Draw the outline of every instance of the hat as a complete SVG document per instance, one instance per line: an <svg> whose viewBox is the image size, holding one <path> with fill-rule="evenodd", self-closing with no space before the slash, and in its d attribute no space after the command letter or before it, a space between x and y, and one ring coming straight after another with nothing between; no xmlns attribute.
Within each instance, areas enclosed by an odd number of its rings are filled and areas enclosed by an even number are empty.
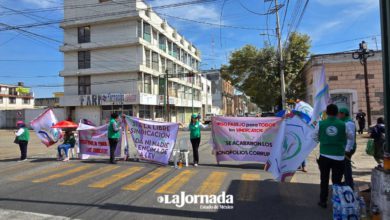
<svg viewBox="0 0 390 220"><path fill-rule="evenodd" d="M21 121L17 121L16 125L24 125L24 122L20 120Z"/></svg>
<svg viewBox="0 0 390 220"><path fill-rule="evenodd" d="M196 118L194 119L198 118L198 114L192 114L192 118Z"/></svg>
<svg viewBox="0 0 390 220"><path fill-rule="evenodd" d="M349 110L347 110L349 109L344 107L339 109L339 113L342 113L346 115L347 116L351 115L350 114Z"/></svg>

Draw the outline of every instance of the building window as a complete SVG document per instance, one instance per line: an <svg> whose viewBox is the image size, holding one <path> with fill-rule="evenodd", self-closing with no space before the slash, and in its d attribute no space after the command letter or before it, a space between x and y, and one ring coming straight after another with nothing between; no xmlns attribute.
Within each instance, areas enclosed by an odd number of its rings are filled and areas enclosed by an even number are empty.
<svg viewBox="0 0 390 220"><path fill-rule="evenodd" d="M142 21L140 20L138 21L137 22L137 35L139 38L143 37L142 34Z"/></svg>
<svg viewBox="0 0 390 220"><path fill-rule="evenodd" d="M144 22L143 25L143 31L144 31L143 35L143 39L151 43L151 27L148 23Z"/></svg>
<svg viewBox="0 0 390 220"><path fill-rule="evenodd" d="M84 26L86 27L79 27L78 30L78 43L86 43L90 42L90 27L88 26Z"/></svg>
<svg viewBox="0 0 390 220"><path fill-rule="evenodd" d="M138 78L137 82L138 86L138 90L141 94L143 91L143 73L141 72L138 73Z"/></svg>
<svg viewBox="0 0 390 220"><path fill-rule="evenodd" d="M176 58L177 60L178 56L179 52L178 52L179 50L178 46L175 44L173 44L173 49L172 56Z"/></svg>
<svg viewBox="0 0 390 220"><path fill-rule="evenodd" d="M151 66L151 51L147 49L145 49L145 63L146 67L150 68Z"/></svg>
<svg viewBox="0 0 390 220"><path fill-rule="evenodd" d="M159 37L159 47L162 51L166 52L166 44L167 38L162 34L160 34Z"/></svg>
<svg viewBox="0 0 390 220"><path fill-rule="evenodd" d="M152 93L151 88L152 90L152 79L151 75L147 74L144 74L144 92L150 94Z"/></svg>
<svg viewBox="0 0 390 220"><path fill-rule="evenodd" d="M152 52L152 69L158 71L159 71L159 59L158 61L159 56L156 52Z"/></svg>
<svg viewBox="0 0 390 220"><path fill-rule="evenodd" d="M152 118L151 115L151 106L144 105L140 105L139 108L139 118L147 119L151 119Z"/></svg>
<svg viewBox="0 0 390 220"><path fill-rule="evenodd" d="M0 97L0 104L3 104L3 97Z"/></svg>
<svg viewBox="0 0 390 220"><path fill-rule="evenodd" d="M166 69L166 59L161 56L161 61L162 71L161 72L165 73Z"/></svg>
<svg viewBox="0 0 390 220"><path fill-rule="evenodd" d="M16 96L17 94L16 88L10 88L8 89L9 91L9 95L11 95Z"/></svg>
<svg viewBox="0 0 390 220"><path fill-rule="evenodd" d="M9 97L9 104L16 104L16 98L14 97Z"/></svg>
<svg viewBox="0 0 390 220"><path fill-rule="evenodd" d="M167 60L167 70L169 74L170 74L174 73L172 72L173 70L173 61L169 60Z"/></svg>
<svg viewBox="0 0 390 220"><path fill-rule="evenodd" d="M78 54L78 68L81 69L87 69L91 68L91 56L90 51L79 51Z"/></svg>
<svg viewBox="0 0 390 220"><path fill-rule="evenodd" d="M164 118L163 112L164 114L163 107L164 106L155 106L155 110L156 114L155 118Z"/></svg>
<svg viewBox="0 0 390 220"><path fill-rule="evenodd" d="M29 105L30 103L31 105L31 100L27 98L23 98L23 104Z"/></svg>
<svg viewBox="0 0 390 220"><path fill-rule="evenodd" d="M91 76L79 76L78 79L78 94L81 95L87 95L91 94Z"/></svg>
<svg viewBox="0 0 390 220"><path fill-rule="evenodd" d="M169 55L173 55L173 53L172 42L170 41L168 41L168 53Z"/></svg>

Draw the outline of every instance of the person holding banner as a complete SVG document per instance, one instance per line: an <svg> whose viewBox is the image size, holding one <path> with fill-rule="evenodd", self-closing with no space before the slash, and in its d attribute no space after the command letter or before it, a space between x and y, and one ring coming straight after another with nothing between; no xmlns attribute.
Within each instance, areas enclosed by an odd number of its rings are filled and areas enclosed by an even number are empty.
<svg viewBox="0 0 390 220"><path fill-rule="evenodd" d="M353 139L351 140L348 139L346 143L345 150L345 170L344 177L346 185L350 186L353 191L354 187L354 184L352 174L352 163L351 165L352 155L355 153L356 149L356 127L355 123L351 119L349 110L346 108L341 108L338 114L338 118L343 121L345 122L347 131L348 133L353 134Z"/></svg>
<svg viewBox="0 0 390 220"><path fill-rule="evenodd" d="M190 139L192 146L193 152L193 156L194 166L197 167L199 163L199 147L201 139L201 131L202 127L204 129L208 127L208 125L205 125L200 122L199 123L199 119L198 114L193 114L191 118L191 121L187 129L190 131ZM182 123L181 125L184 127L184 126Z"/></svg>
<svg viewBox="0 0 390 220"><path fill-rule="evenodd" d="M17 123L18 131L14 133L16 137L14 142L19 144L21 154L20 161L24 161L27 160L27 148L30 137L29 131L24 122L22 121L18 121Z"/></svg>
<svg viewBox="0 0 390 220"><path fill-rule="evenodd" d="M338 112L338 107L333 104L327 105L326 113L328 117L327 119L319 122L313 133L313 138L315 141L320 143L320 156L318 160L321 181L320 186L320 200L318 204L321 208L326 208L327 204L329 188L329 178L331 170L332 172L332 181L333 185L341 185L342 178L345 170L345 144L347 141L353 141L353 134L349 133L344 122L337 118Z"/></svg>
<svg viewBox="0 0 390 220"><path fill-rule="evenodd" d="M108 137L110 148L110 163L112 164L116 164L115 158L115 154L116 148L118 144L120 136L119 116L117 113L113 113L112 112L111 117L108 127Z"/></svg>

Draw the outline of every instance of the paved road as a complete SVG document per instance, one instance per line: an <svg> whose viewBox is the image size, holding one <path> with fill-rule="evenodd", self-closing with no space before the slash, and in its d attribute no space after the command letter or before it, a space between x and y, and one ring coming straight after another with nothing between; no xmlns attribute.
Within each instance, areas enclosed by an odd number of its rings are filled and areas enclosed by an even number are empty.
<svg viewBox="0 0 390 220"><path fill-rule="evenodd" d="M55 149L47 149L33 136L30 146L30 159L25 162L17 162L14 158L18 155L17 146L12 143L13 137L9 131L0 131L0 150L5 153L0 155L0 208L4 209L38 213L82 219L240 219L331 219L331 209L323 210L316 206L319 191L318 180L318 170L314 162L316 151L309 158L309 174L297 173L292 183L278 183L272 180L271 175L261 170L262 165L250 163L224 163L218 166L207 142L210 136L210 132L204 132L200 150L201 166L176 169L171 166L163 167L153 164L138 162L120 162L116 165L108 165L106 159L92 159L83 161L75 160L66 163L55 161ZM234 197L234 203L223 208L205 207L198 204L188 204L181 208L177 207L173 204L165 204L158 201L161 196L171 197L182 192L188 195L215 194L219 196L223 192ZM373 165L373 161L362 153L358 152L359 163L357 168L360 181L367 182L369 167ZM25 213L20 215L18 219L28 219ZM179 136L183 137L188 136L187 132L180 132ZM360 144L365 144L363 138Z"/></svg>

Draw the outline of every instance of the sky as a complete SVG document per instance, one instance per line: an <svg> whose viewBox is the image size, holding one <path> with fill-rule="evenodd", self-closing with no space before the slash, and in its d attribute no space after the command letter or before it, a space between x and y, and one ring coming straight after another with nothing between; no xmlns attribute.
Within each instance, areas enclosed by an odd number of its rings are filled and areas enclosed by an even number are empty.
<svg viewBox="0 0 390 220"><path fill-rule="evenodd" d="M7 84L15 84L20 81L24 82L26 86L31 86L36 97L51 97L53 92L62 91L63 79L57 75L63 68L63 56L59 49L63 40L63 32L58 24L22 29L46 37L26 36L20 32L9 30L1 30L6 25L22 25L51 20L63 20L63 12L61 8L64 0L0 0L0 82ZM277 47L277 41L275 36L276 14L263 15L275 6L268 0L221 0L209 1L202 3L179 7L154 10L168 20L169 24L177 29L179 33L201 50L202 56L201 69L220 68L221 65L228 63L229 57L232 52L248 44L254 45L260 48L264 46L265 42ZM338 52L357 49L359 44L363 39L367 42L370 49L381 49L380 27L379 0L309 0L306 8L301 19L300 19L306 0L278 0L282 7L279 12L283 41L285 41L290 29L309 35L311 39L311 54L317 54ZM193 0L148 0L147 2L153 6L157 6L185 2ZM44 12L27 13L21 14L11 10L46 9Z"/></svg>

